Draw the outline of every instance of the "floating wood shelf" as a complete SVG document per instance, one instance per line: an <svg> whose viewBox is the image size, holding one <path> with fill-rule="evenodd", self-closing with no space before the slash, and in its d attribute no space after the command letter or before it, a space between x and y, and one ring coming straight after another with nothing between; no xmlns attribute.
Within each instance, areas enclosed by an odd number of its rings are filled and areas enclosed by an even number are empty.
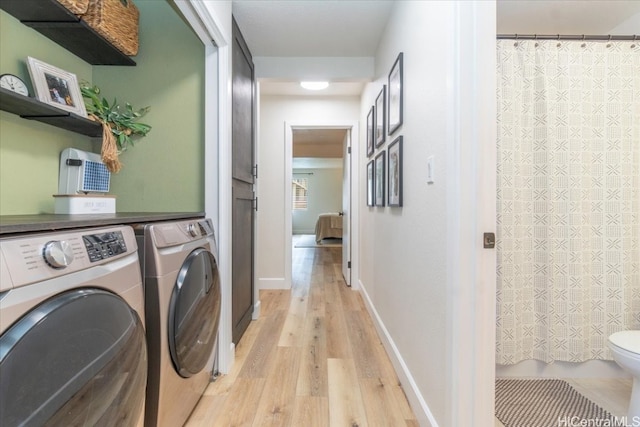
<svg viewBox="0 0 640 427"><path fill-rule="evenodd" d="M24 96L0 87L0 110L6 111L12 113L29 120L35 120L41 122L63 129L85 135L91 137L100 137L102 134L102 125L86 118L57 108L42 102L34 98Z"/></svg>
<svg viewBox="0 0 640 427"><path fill-rule="evenodd" d="M135 66L136 64L131 58L120 51L83 21L63 7L57 0L0 0L0 9L4 10L19 20L25 25L30 27L57 43L82 59L93 65L118 65Z"/></svg>

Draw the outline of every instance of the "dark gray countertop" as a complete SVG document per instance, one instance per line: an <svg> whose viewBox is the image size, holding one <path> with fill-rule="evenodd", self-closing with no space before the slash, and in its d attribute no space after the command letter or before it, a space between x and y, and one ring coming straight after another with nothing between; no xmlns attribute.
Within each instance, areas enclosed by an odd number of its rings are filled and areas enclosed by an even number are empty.
<svg viewBox="0 0 640 427"><path fill-rule="evenodd" d="M204 218L204 212L119 212L112 214L48 214L26 215L8 215L0 216L0 235L4 235L17 233L50 231L77 228L96 227L112 225L146 223L151 222L200 218Z"/></svg>

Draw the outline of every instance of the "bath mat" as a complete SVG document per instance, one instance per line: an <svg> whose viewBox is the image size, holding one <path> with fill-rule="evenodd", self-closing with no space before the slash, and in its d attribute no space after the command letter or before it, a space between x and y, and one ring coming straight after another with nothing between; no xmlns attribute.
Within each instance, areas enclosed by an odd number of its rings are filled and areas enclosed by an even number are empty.
<svg viewBox="0 0 640 427"><path fill-rule="evenodd" d="M582 425L606 425L615 426L619 420L575 390L572 386L565 381L556 379L496 379L496 403L495 416L507 427L544 427Z"/></svg>

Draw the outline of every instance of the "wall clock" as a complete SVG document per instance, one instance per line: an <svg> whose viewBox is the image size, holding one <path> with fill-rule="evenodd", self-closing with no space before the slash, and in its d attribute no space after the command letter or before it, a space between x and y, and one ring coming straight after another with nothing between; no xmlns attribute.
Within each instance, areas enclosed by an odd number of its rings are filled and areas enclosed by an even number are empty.
<svg viewBox="0 0 640 427"><path fill-rule="evenodd" d="M0 87L14 92L25 96L29 96L29 92L27 87L25 83L18 77L14 75L10 74L2 74L0 77Z"/></svg>

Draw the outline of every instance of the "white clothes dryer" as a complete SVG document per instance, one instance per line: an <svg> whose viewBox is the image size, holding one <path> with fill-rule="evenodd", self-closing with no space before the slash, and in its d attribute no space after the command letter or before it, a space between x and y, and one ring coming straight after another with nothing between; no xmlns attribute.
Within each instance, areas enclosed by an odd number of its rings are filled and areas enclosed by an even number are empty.
<svg viewBox="0 0 640 427"><path fill-rule="evenodd" d="M131 227L118 226L51 233L20 235L0 239L0 425L8 427L49 425L70 426L143 426L144 403L148 361L144 325L144 298L135 235Z"/></svg>
<svg viewBox="0 0 640 427"><path fill-rule="evenodd" d="M174 427L184 425L210 381L214 369L215 347L220 319L221 293L217 263L217 248L212 224L210 219L194 219L176 222L152 223L135 227L139 245L143 249L141 256L145 293L145 310L149 351L149 374L147 387L145 427Z"/></svg>

